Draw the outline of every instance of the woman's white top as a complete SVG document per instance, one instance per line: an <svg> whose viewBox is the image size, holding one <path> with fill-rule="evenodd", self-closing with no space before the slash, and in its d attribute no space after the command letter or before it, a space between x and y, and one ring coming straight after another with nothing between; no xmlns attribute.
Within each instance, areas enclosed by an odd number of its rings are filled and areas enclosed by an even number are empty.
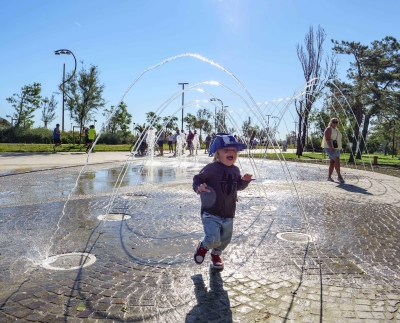
<svg viewBox="0 0 400 323"><path fill-rule="evenodd" d="M341 150L342 148L342 135L339 130L336 129L332 127L330 127L331 129L331 136L330 141L336 140L338 145L338 147L333 149L337 150ZM324 148L329 148L329 146L327 143L325 135L324 135L321 143L321 147ZM332 146L333 148L333 145Z"/></svg>

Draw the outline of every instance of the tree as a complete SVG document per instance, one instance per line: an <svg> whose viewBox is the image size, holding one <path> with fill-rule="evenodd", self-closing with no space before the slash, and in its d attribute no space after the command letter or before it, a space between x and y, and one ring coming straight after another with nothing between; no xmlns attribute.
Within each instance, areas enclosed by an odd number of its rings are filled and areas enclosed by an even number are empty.
<svg viewBox="0 0 400 323"><path fill-rule="evenodd" d="M75 121L82 127L83 125L94 117L94 113L100 108L104 107L106 101L101 97L104 89L104 85L100 84L98 67L91 64L88 70L83 66L80 72L71 79L65 84L65 93L67 97L66 105L70 113L71 118ZM63 89L61 85L59 89Z"/></svg>
<svg viewBox="0 0 400 323"><path fill-rule="evenodd" d="M314 103L321 94L327 83L336 77L336 73L338 62L335 54L325 56L324 67L323 62L324 53L323 46L326 36L324 29L319 25L315 34L312 26L309 27L309 30L304 39L305 50L300 44L296 44L297 55L301 64L307 86L306 92L304 97L304 101L300 101L297 111L299 118L299 125L297 151L297 155L301 157L306 141L306 137L308 125L308 118Z"/></svg>
<svg viewBox="0 0 400 323"><path fill-rule="evenodd" d="M153 127L154 128L158 129L162 126L160 123L160 122L162 118L159 116L154 112L151 111L146 113L146 119L147 123Z"/></svg>
<svg viewBox="0 0 400 323"><path fill-rule="evenodd" d="M178 122L178 117L174 116L173 117L167 116L165 117L163 117L163 121L165 128L166 132L172 132L178 127L177 120Z"/></svg>
<svg viewBox="0 0 400 323"><path fill-rule="evenodd" d="M352 139L352 153L348 162L354 162L354 158L361 159L361 155L364 148L371 119L373 117L386 112L392 108L392 100L396 95L400 87L400 45L394 37L387 36L383 40L371 42L371 46L360 45L360 43L344 41L340 42L334 41L334 50L339 54L353 55L354 61L350 65L347 76L352 83L348 85L352 90L352 99L354 103L352 107L355 116L354 135ZM363 121L362 133L360 139L360 128Z"/></svg>
<svg viewBox="0 0 400 323"><path fill-rule="evenodd" d="M197 121L197 120L196 116L190 113L186 113L188 114L183 119L186 124L187 131L188 130L195 129Z"/></svg>
<svg viewBox="0 0 400 323"><path fill-rule="evenodd" d="M260 133L260 130L258 125L254 125L254 127L251 122L251 117L248 117L248 119L244 121L242 125L242 129L243 137L247 140L249 140L252 135L254 134L256 135Z"/></svg>
<svg viewBox="0 0 400 323"><path fill-rule="evenodd" d="M127 110L127 105L123 102L121 102L116 109L116 111L108 122L107 127L107 131L113 133L122 132L122 135L125 139L129 135L130 131L130 125L132 121L132 116ZM115 106L111 106L110 110L104 109L103 115L107 117L113 112Z"/></svg>
<svg viewBox="0 0 400 323"><path fill-rule="evenodd" d="M34 117L33 113L40 107L41 99L40 93L41 93L41 83L35 83L32 85L26 85L21 89L20 93L14 93L12 97L6 98L7 101L12 104L16 112L12 114L16 121L14 125L16 128L21 126L29 128L34 124L33 117Z"/></svg>
<svg viewBox="0 0 400 323"><path fill-rule="evenodd" d="M248 117L248 119L244 121L243 120L242 128L242 132L245 139L246 137L246 140L250 137L252 132L251 127L251 117Z"/></svg>
<svg viewBox="0 0 400 323"><path fill-rule="evenodd" d="M200 130L200 135L199 133L200 142L202 139L202 131L203 131L207 132L211 126L210 122L209 121L212 115L210 111L209 110L204 108L205 109L199 109L197 112L197 121L195 125L196 128Z"/></svg>
<svg viewBox="0 0 400 323"><path fill-rule="evenodd" d="M143 132L146 128L146 124L144 123L143 125L137 124L136 125L134 129L140 134L144 133Z"/></svg>
<svg viewBox="0 0 400 323"><path fill-rule="evenodd" d="M41 119L44 123L44 127L47 128L48 124L55 120L56 116L55 112L58 102L55 101L55 100L54 93L49 100L47 96L41 101L42 115Z"/></svg>

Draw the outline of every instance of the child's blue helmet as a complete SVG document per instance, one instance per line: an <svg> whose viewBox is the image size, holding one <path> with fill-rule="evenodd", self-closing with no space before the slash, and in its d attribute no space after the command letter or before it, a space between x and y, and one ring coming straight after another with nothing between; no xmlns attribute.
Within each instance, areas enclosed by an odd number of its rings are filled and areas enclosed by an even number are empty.
<svg viewBox="0 0 400 323"><path fill-rule="evenodd" d="M211 146L209 152L209 156L212 157L218 149L233 147L237 149L239 151L241 151L247 148L247 145L236 141L235 137L231 135L224 133L217 133L216 138L212 141Z"/></svg>

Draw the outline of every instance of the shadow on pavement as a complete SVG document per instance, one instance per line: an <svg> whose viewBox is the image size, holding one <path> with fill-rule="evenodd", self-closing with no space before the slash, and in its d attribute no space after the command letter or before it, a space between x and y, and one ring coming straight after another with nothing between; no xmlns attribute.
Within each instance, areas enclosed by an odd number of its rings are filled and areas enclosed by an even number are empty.
<svg viewBox="0 0 400 323"><path fill-rule="evenodd" d="M351 192L363 194L369 195L373 195L373 194L369 192L365 189L351 184L342 184L337 186L338 188Z"/></svg>
<svg viewBox="0 0 400 323"><path fill-rule="evenodd" d="M186 315L185 323L205 323L219 319L217 322L232 323L232 313L230 307L230 303L227 292L223 288L223 283L220 272L210 267L209 277L210 275L210 289L208 292L201 274L191 276L194 284L194 290L196 298L198 304L194 306L192 310Z"/></svg>

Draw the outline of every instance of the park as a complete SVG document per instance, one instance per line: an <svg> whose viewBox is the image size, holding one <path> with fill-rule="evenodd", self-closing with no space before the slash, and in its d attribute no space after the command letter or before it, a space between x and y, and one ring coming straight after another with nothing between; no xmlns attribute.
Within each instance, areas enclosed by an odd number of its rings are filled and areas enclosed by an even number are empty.
<svg viewBox="0 0 400 323"><path fill-rule="evenodd" d="M30 43L14 25L12 35L21 43L32 44L32 51L21 51L12 38L7 38L8 50L1 66L10 81L1 81L0 144L0 322L90 322L281 323L314 322L384 323L400 321L400 263L399 259L400 161L399 149L400 123L399 76L400 44L391 33L398 3L386 8L391 19L379 18L379 28L371 29L368 24L358 29L350 12L361 10L367 17L377 10L374 5L348 6L348 11L321 5L246 3L223 0L198 4L156 1L157 5L125 3L113 6L100 1L92 12L94 3L33 5L27 2L22 12L34 11L20 27L38 42ZM223 266L217 267L212 248L201 263L196 260L206 231L203 216L227 217L207 213L229 192L236 193L232 236L222 254ZM221 188L208 191L220 197L213 200L193 182L211 165L239 170L242 178L219 172ZM13 19L20 19L18 7L10 3L6 8ZM227 146L234 150L227 163L223 158ZM182 28L173 12L179 13L188 29ZM332 22L331 16L343 17L342 23ZM75 18L69 26L65 22L69 15ZM283 21L296 21L296 29ZM270 39L263 34L272 29ZM50 45L40 38L45 34Z"/></svg>

